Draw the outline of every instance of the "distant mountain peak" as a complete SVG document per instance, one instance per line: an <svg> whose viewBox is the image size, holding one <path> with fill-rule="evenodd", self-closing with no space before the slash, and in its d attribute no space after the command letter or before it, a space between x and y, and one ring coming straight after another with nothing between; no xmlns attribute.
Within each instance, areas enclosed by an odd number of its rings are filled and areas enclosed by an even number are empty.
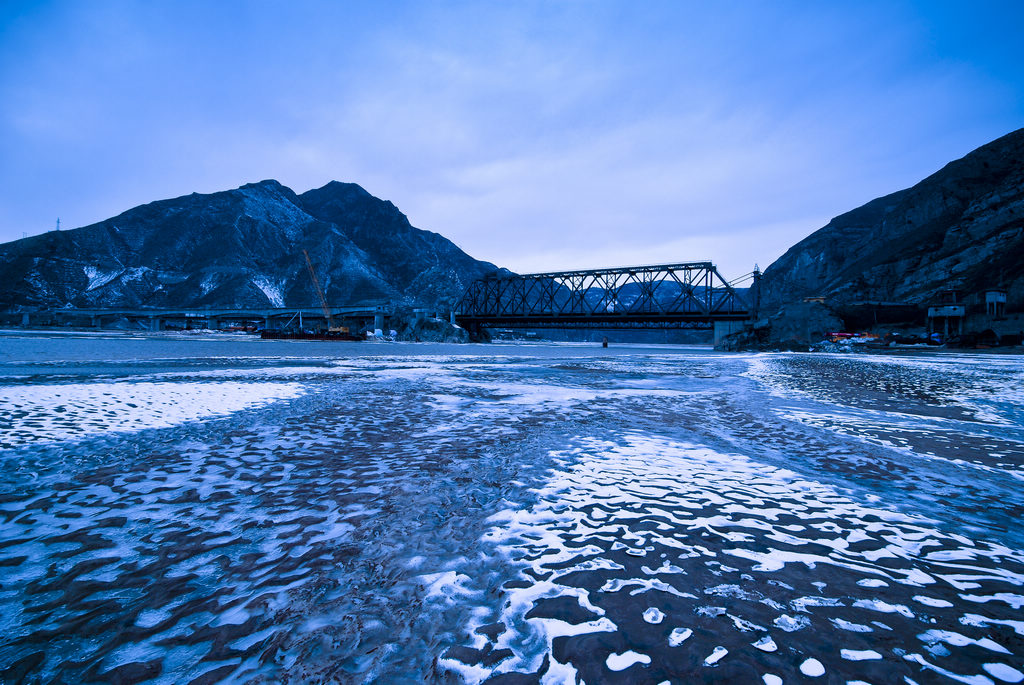
<svg viewBox="0 0 1024 685"><path fill-rule="evenodd" d="M357 183L349 182L344 182L332 180L320 188L312 190L323 191L329 191L337 193L339 192L368 197L372 197L372 195Z"/></svg>
<svg viewBox="0 0 1024 685"><path fill-rule="evenodd" d="M293 204L298 204L297 195L288 187L273 179L268 179L257 182L244 184L235 191L224 191L228 193L237 192L262 196L283 197Z"/></svg>
<svg viewBox="0 0 1024 685"><path fill-rule="evenodd" d="M275 179L266 179L256 182L246 183L239 187L239 189L257 188L276 189L287 189L285 186Z"/></svg>
<svg viewBox="0 0 1024 685"><path fill-rule="evenodd" d="M323 186L307 191L299 196L303 203L309 206L344 208L359 205L366 207L374 205L390 207L397 211L396 207L388 201L375 197L361 186L355 183L341 182L333 180Z"/></svg>

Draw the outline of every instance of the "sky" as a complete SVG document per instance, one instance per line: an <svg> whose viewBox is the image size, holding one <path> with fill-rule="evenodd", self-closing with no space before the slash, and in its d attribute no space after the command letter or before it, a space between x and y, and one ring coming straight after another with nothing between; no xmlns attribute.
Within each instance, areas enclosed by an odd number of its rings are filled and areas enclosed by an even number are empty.
<svg viewBox="0 0 1024 685"><path fill-rule="evenodd" d="M213 192L272 177L300 193L333 180L355 182L401 209L415 226L445 235L473 256L520 272L709 260L729 279L766 266L792 245L847 210L915 183L984 143L1024 126L1024 2L960 2L610 1L347 2L7 1L0 3L0 242L53 230L58 216L64 229L97 222L140 204L195 192Z"/></svg>

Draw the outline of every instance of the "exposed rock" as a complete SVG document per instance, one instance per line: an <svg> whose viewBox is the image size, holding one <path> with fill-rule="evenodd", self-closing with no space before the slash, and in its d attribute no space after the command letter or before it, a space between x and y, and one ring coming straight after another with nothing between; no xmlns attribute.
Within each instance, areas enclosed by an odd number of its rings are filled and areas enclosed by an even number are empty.
<svg viewBox="0 0 1024 685"><path fill-rule="evenodd" d="M806 351L826 338L828 333L843 330L843 322L830 308L823 304L815 302L807 303L790 303L781 307L771 316L761 320L739 332L726 336L715 348L727 351L754 350L768 351L773 350Z"/></svg>
<svg viewBox="0 0 1024 685"><path fill-rule="evenodd" d="M440 235L414 228L393 204L374 197L357 185L334 182L300 195L271 180L208 195L194 194L144 205L102 222L74 230L52 232L0 245L0 309L32 307L190 307L217 306L238 307L311 306L318 302L301 253L306 248L331 305L385 303L446 307L458 298L471 281L497 268L473 259Z"/></svg>
<svg viewBox="0 0 1024 685"><path fill-rule="evenodd" d="M418 301L449 310L455 305L471 281L497 268L492 264L475 260L439 234L414 228L405 216L390 202L378 199L356 184L333 181L322 188L309 191L299 196L303 208L312 216L340 227L358 248L364 251L386 276L389 284Z"/></svg>
<svg viewBox="0 0 1024 685"><path fill-rule="evenodd" d="M137 330L140 326L136 323L134 323L126 318L121 317L103 325L103 329L114 330Z"/></svg>
<svg viewBox="0 0 1024 685"><path fill-rule="evenodd" d="M834 305L863 301L926 303L939 291L954 285L970 293L997 286L1008 290L1010 302L1024 303L1024 129L1020 129L966 155L909 189L879 198L837 218L793 247L765 271L762 281L762 302L767 306L796 301L808 296L824 296Z"/></svg>
<svg viewBox="0 0 1024 685"><path fill-rule="evenodd" d="M397 339L406 341L425 342L462 343L469 342L469 335L466 329L442 319L429 317L412 321L400 332Z"/></svg>
<svg viewBox="0 0 1024 685"><path fill-rule="evenodd" d="M818 342L825 338L828 333L842 330L843 323L830 308L820 303L810 302L808 303L791 303L783 306L769 320L770 333L768 338L773 341L784 342L790 341L808 343Z"/></svg>

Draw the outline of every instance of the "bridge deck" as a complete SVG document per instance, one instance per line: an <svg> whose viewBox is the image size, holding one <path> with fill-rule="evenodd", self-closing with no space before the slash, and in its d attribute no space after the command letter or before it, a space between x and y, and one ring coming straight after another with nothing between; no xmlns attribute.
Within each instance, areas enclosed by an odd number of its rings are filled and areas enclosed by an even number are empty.
<svg viewBox="0 0 1024 685"><path fill-rule="evenodd" d="M304 317L315 318L324 316L320 307L280 307L254 308L241 307L239 308L63 308L37 311L32 314L47 314L61 316L120 316L142 318L196 318L247 317L258 318L288 316L301 312ZM384 311L380 306L333 306L328 308L332 316L357 315L371 315Z"/></svg>

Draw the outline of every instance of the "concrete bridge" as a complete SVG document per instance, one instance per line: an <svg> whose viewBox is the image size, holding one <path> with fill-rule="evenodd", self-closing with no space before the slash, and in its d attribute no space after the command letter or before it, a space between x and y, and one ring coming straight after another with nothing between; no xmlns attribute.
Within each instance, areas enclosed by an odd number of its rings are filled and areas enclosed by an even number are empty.
<svg viewBox="0 0 1024 685"><path fill-rule="evenodd" d="M90 326L99 328L114 321L122 319L138 323L150 331L158 331L170 326L217 329L228 323L274 329L289 327L326 328L326 319L320 307L276 308L59 308L20 313L20 324L27 327L36 323L45 323ZM332 318L339 322L367 325L372 322L375 329L382 329L386 318L392 313L383 305L361 305L357 306L336 306L328 308Z"/></svg>
<svg viewBox="0 0 1024 685"><path fill-rule="evenodd" d="M751 286L745 294L724 279L711 261L671 264L528 274L494 274L474 282L465 293L456 313L456 320L474 336L483 327L615 328L619 329L663 327L714 329L716 342L726 335L742 328L744 322L757 317L760 273L757 269L737 281L751 278Z"/></svg>

